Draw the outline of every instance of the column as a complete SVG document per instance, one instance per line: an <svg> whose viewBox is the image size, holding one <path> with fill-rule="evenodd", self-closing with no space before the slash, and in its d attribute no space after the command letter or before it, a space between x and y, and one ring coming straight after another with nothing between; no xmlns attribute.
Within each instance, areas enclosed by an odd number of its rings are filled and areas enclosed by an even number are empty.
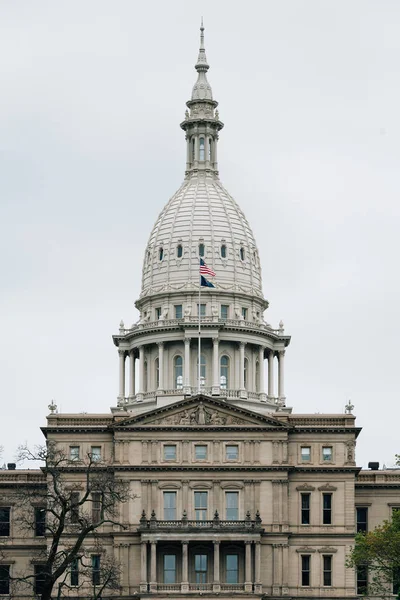
<svg viewBox="0 0 400 600"><path fill-rule="evenodd" d="M225 519L225 516L221 515L221 511L222 509L220 500L222 499L220 498L221 492L221 486L220 488L221 481L219 480L213 480L213 499L212 516L214 516L215 511L218 511L219 515L221 519Z"/></svg>
<svg viewBox="0 0 400 600"><path fill-rule="evenodd" d="M239 382L240 396L246 399L247 395L244 384L244 370L245 350L245 346L246 344L244 342L240 342L239 347Z"/></svg>
<svg viewBox="0 0 400 600"><path fill-rule="evenodd" d="M217 135L214 136L213 150L214 148L213 159L213 165L216 170L218 168L217 159L217 140L219 139Z"/></svg>
<svg viewBox="0 0 400 600"><path fill-rule="evenodd" d="M182 573L181 588L181 592L188 592L189 590L188 575L188 541L182 541Z"/></svg>
<svg viewBox="0 0 400 600"><path fill-rule="evenodd" d="M219 387L219 341L217 336L213 340L213 355L212 384L212 395L219 395L220 390Z"/></svg>
<svg viewBox="0 0 400 600"><path fill-rule="evenodd" d="M130 364L129 371L129 396L131 397L135 396L135 358L134 351L132 348L129 353L129 360Z"/></svg>
<svg viewBox="0 0 400 600"><path fill-rule="evenodd" d="M187 151L186 166L186 170L189 170L190 168L191 157L190 154L190 136L188 135L186 135L187 147Z"/></svg>
<svg viewBox="0 0 400 600"><path fill-rule="evenodd" d="M120 399L124 399L125 395L125 352L124 350L120 350L118 351L119 355L119 397Z"/></svg>
<svg viewBox="0 0 400 600"><path fill-rule="evenodd" d="M262 592L261 573L261 545L260 541L256 541L255 544L255 579L254 592L257 593L261 594Z"/></svg>
<svg viewBox="0 0 400 600"><path fill-rule="evenodd" d="M215 592L219 593L221 588L220 587L220 541L216 540L212 543L214 543L214 573L213 590L214 594Z"/></svg>
<svg viewBox="0 0 400 600"><path fill-rule="evenodd" d="M269 353L268 358L268 397L273 399L274 395L274 352L272 349Z"/></svg>
<svg viewBox="0 0 400 600"><path fill-rule="evenodd" d="M140 346L139 347L139 388L137 396L137 400L138 402L143 401L144 385L144 346L142 345Z"/></svg>
<svg viewBox="0 0 400 600"><path fill-rule="evenodd" d="M264 355L265 347L260 345L259 350L259 387L260 401L261 401L265 402L266 400L265 388L264 377Z"/></svg>
<svg viewBox="0 0 400 600"><path fill-rule="evenodd" d="M150 570L151 568L150 577L150 592L156 592L157 590L157 578L156 571L157 565L156 561L157 547L157 543L156 541L152 541L150 542L151 548L151 565Z"/></svg>
<svg viewBox="0 0 400 600"><path fill-rule="evenodd" d="M251 592L252 590L251 566L251 541L245 541L245 592Z"/></svg>
<svg viewBox="0 0 400 600"><path fill-rule="evenodd" d="M158 391L160 391L164 390L164 343L159 341L158 346L159 376L159 380Z"/></svg>
<svg viewBox="0 0 400 600"><path fill-rule="evenodd" d="M280 532L280 518L281 496L281 480L272 480L272 498L273 505L272 507L273 517L272 532Z"/></svg>
<svg viewBox="0 0 400 600"><path fill-rule="evenodd" d="M279 352L279 369L278 390L278 394L280 401L284 404L285 397L284 394L284 360L285 352L284 350Z"/></svg>
<svg viewBox="0 0 400 600"><path fill-rule="evenodd" d="M289 595L288 582L289 560L289 544L283 544L282 547L282 595Z"/></svg>
<svg viewBox="0 0 400 600"><path fill-rule="evenodd" d="M142 540L141 545L141 571L140 588L140 592L145 592L145 594L148 590L147 577L147 542Z"/></svg>
<svg viewBox="0 0 400 600"><path fill-rule="evenodd" d="M281 575L281 559L280 561L281 545L279 544L273 544L273 578L272 595L280 595Z"/></svg>
<svg viewBox="0 0 400 600"><path fill-rule="evenodd" d="M185 338L184 343L184 394L191 394L190 369L190 342L191 342L190 338Z"/></svg>

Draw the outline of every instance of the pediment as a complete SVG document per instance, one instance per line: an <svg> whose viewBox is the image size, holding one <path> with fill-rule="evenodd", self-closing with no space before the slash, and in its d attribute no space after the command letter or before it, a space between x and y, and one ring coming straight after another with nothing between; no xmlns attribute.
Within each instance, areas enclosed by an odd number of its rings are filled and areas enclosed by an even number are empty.
<svg viewBox="0 0 400 600"><path fill-rule="evenodd" d="M161 427L194 428L202 427L206 428L247 427L255 427L285 430L289 428L288 424L283 423L271 416L263 415L229 404L225 401L209 397L198 395L136 416L128 417L118 423L115 427L121 429L132 427Z"/></svg>

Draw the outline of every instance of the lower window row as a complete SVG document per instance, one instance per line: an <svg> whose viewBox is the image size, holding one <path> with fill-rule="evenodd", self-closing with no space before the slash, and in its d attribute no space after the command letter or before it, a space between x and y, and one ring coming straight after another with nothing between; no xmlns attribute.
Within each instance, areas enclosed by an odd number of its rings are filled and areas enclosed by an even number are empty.
<svg viewBox="0 0 400 600"><path fill-rule="evenodd" d="M87 581L88 574L90 578L92 586L97 586L101 584L101 555L91 555L91 568L90 572L85 564L85 580ZM0 595L7 595L11 593L11 566L9 565L0 564ZM34 576L32 580L33 590L35 595L40 596L43 592L45 581L45 572L42 565L34 565ZM70 579L69 584L72 586L79 586L82 582L80 579L80 571L81 564L80 559L76 558L71 564L70 571Z"/></svg>
<svg viewBox="0 0 400 600"><path fill-rule="evenodd" d="M208 582L209 569L208 560L208 555L199 553L194 555L193 560L193 567L194 583L199 584L204 584ZM163 559L163 582L166 584L174 584L178 582L177 575L177 554L164 554ZM225 555L225 582L231 584L239 584L239 555L235 553Z"/></svg>

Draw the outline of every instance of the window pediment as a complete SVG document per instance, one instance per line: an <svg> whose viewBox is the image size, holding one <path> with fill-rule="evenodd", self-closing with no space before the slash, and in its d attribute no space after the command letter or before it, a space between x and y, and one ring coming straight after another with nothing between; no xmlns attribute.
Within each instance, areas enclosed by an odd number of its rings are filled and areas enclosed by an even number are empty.
<svg viewBox="0 0 400 600"><path fill-rule="evenodd" d="M316 488L306 483L305 483L296 487L296 490L299 491L303 492L306 491L315 491Z"/></svg>
<svg viewBox="0 0 400 600"><path fill-rule="evenodd" d="M337 491L337 487L334 486L329 483L326 483L325 485L318 487L318 490L321 491L326 492L330 492Z"/></svg>

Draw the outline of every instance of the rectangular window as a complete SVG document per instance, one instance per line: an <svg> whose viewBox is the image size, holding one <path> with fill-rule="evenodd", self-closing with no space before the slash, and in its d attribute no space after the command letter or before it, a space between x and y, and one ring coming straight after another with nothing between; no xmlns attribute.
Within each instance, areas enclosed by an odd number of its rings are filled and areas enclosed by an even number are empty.
<svg viewBox="0 0 400 600"><path fill-rule="evenodd" d="M95 587L95 585L100 585L100 555L92 555L92 583Z"/></svg>
<svg viewBox="0 0 400 600"><path fill-rule="evenodd" d="M71 523L78 523L79 519L79 503L80 497L79 492L71 492L70 498L71 512Z"/></svg>
<svg viewBox="0 0 400 600"><path fill-rule="evenodd" d="M79 460L80 454L80 447L78 446L70 446L69 449L69 459L72 460Z"/></svg>
<svg viewBox="0 0 400 600"><path fill-rule="evenodd" d="M330 555L324 555L323 558L323 585L326 586L332 586L332 556Z"/></svg>
<svg viewBox="0 0 400 600"><path fill-rule="evenodd" d="M310 586L310 562L311 556L309 555L302 555L301 558L301 585L304 586Z"/></svg>
<svg viewBox="0 0 400 600"><path fill-rule="evenodd" d="M238 454L239 450L238 445L227 445L226 448L226 459L229 460L237 460L238 458Z"/></svg>
<svg viewBox="0 0 400 600"><path fill-rule="evenodd" d="M322 449L322 455L323 461L332 461L333 457L333 450L331 446L324 446Z"/></svg>
<svg viewBox="0 0 400 600"><path fill-rule="evenodd" d="M100 461L101 459L101 447L99 446L92 446L91 449L91 457L92 461Z"/></svg>
<svg viewBox="0 0 400 600"><path fill-rule="evenodd" d="M207 554L195 554L195 584L202 584L207 583Z"/></svg>
<svg viewBox="0 0 400 600"><path fill-rule="evenodd" d="M357 507L356 510L356 531L359 532L367 532L368 530L368 508L366 507Z"/></svg>
<svg viewBox="0 0 400 600"><path fill-rule="evenodd" d="M182 305L175 305L175 317L176 319L180 319L184 316L183 315Z"/></svg>
<svg viewBox="0 0 400 600"><path fill-rule="evenodd" d="M167 491L163 493L164 507L164 520L176 520L176 492Z"/></svg>
<svg viewBox="0 0 400 600"><path fill-rule="evenodd" d="M201 304L200 307L200 315L201 317L205 317L206 315L206 304ZM199 304L197 304L197 314L199 314Z"/></svg>
<svg viewBox="0 0 400 600"><path fill-rule="evenodd" d="M2 595L6 595L10 593L10 565L0 565L0 594Z"/></svg>
<svg viewBox="0 0 400 600"><path fill-rule="evenodd" d="M195 459L198 460L206 460L207 458L207 446L205 445L196 445L195 448Z"/></svg>
<svg viewBox="0 0 400 600"><path fill-rule="evenodd" d="M163 567L164 577L164 584L172 584L176 583L176 555L172 554L164 554L164 563Z"/></svg>
<svg viewBox="0 0 400 600"><path fill-rule="evenodd" d="M93 524L98 524L102 518L102 493L100 492L94 492L91 494L92 504L92 520Z"/></svg>
<svg viewBox="0 0 400 600"><path fill-rule="evenodd" d="M226 554L226 583L235 584L239 582L238 558L238 554Z"/></svg>
<svg viewBox="0 0 400 600"><path fill-rule="evenodd" d="M225 319L224 320L228 319L229 311L229 305L221 305L221 319Z"/></svg>
<svg viewBox="0 0 400 600"><path fill-rule="evenodd" d="M164 460L176 460L176 445L164 445Z"/></svg>
<svg viewBox="0 0 400 600"><path fill-rule="evenodd" d="M301 496L301 524L304 525L310 525L310 502L311 494L309 493L302 493Z"/></svg>
<svg viewBox="0 0 400 600"><path fill-rule="evenodd" d="M8 507L0 507L0 536L4 537L9 536L10 536L10 517L11 509Z"/></svg>
<svg viewBox="0 0 400 600"><path fill-rule="evenodd" d="M248 316L248 309L244 307L242 307L242 316L244 320L247 320Z"/></svg>
<svg viewBox="0 0 400 600"><path fill-rule="evenodd" d="M76 558L72 561L70 571L70 582L71 586L78 586L79 584L79 560L80 559Z"/></svg>
<svg viewBox="0 0 400 600"><path fill-rule="evenodd" d="M357 569L357 594L360 595L364 595L368 593L368 570L367 566L359 566Z"/></svg>
<svg viewBox="0 0 400 600"><path fill-rule="evenodd" d="M328 493L324 493L323 496L323 523L324 525L328 525L332 524L332 494Z"/></svg>
<svg viewBox="0 0 400 600"><path fill-rule="evenodd" d="M162 311L161 307L157 307L155 308L156 320L159 320L161 316L162 312Z"/></svg>
<svg viewBox="0 0 400 600"><path fill-rule="evenodd" d="M311 447L309 446L305 446L301 447L301 458L302 462L310 462L311 458Z"/></svg>
<svg viewBox="0 0 400 600"><path fill-rule="evenodd" d="M195 515L196 520L201 521L207 519L207 510L208 494L205 490L200 492L194 492Z"/></svg>
<svg viewBox="0 0 400 600"><path fill-rule="evenodd" d="M35 507L34 511L35 525L35 536L36 536L40 537L45 535L46 510L45 508L41 507Z"/></svg>
<svg viewBox="0 0 400 600"><path fill-rule="evenodd" d="M44 588L45 576L44 566L42 565L34 565L34 593L38 596L40 596L43 592Z"/></svg>
<svg viewBox="0 0 400 600"><path fill-rule="evenodd" d="M225 496L226 498L226 520L238 520L238 512L239 496L239 492L226 492Z"/></svg>

